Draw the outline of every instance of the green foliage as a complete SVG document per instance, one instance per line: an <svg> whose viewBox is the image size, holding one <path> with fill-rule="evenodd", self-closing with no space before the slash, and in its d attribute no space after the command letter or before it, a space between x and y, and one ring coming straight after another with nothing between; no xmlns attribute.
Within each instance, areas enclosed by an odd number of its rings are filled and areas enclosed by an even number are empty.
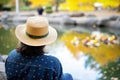
<svg viewBox="0 0 120 80"><path fill-rule="evenodd" d="M66 1L67 0L60 0L60 3L62 3Z"/></svg>
<svg viewBox="0 0 120 80"><path fill-rule="evenodd" d="M90 55L88 54L86 55L87 57L85 61L85 66L86 68L89 67L92 69L95 69L100 70L100 73L98 73L103 75L96 80L112 80L112 78L117 78L115 79L120 80L120 72L119 74L120 70L120 58L119 58L115 61L110 62L107 64L106 65L97 67L98 62L97 64L96 60Z"/></svg>
<svg viewBox="0 0 120 80"><path fill-rule="evenodd" d="M120 70L120 58L118 59L114 62L110 62L110 63L100 68L101 72L99 72L103 74L104 75L97 80L111 80L113 78L117 78L117 80L120 80L120 72L119 74Z"/></svg>
<svg viewBox="0 0 120 80"><path fill-rule="evenodd" d="M6 9L7 10L11 10L11 8L5 5L9 4L7 3L11 1L9 0L0 0L0 11L2 11Z"/></svg>
<svg viewBox="0 0 120 80"><path fill-rule="evenodd" d="M10 3L10 0L0 0L0 4L4 5L8 4L9 1Z"/></svg>
<svg viewBox="0 0 120 80"><path fill-rule="evenodd" d="M26 11L30 10L30 7L21 7L20 10L22 11Z"/></svg>
<svg viewBox="0 0 120 80"><path fill-rule="evenodd" d="M52 13L53 11L52 6L49 5L48 7L47 5L45 9L46 13Z"/></svg>

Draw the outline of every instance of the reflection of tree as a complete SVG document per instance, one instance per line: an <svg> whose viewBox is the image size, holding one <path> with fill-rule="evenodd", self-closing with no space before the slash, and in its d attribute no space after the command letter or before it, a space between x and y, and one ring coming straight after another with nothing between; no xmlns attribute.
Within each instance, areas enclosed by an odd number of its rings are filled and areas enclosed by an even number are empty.
<svg viewBox="0 0 120 80"><path fill-rule="evenodd" d="M90 54L86 54L85 67L85 68L89 68L88 67L92 69L98 70L98 69L100 66L96 61Z"/></svg>
<svg viewBox="0 0 120 80"><path fill-rule="evenodd" d="M112 78L117 78L115 79L120 80L120 57L117 61L116 59L116 62L111 62L108 64L104 66L103 66L100 68L101 72L99 72L103 75L97 80L112 80Z"/></svg>
<svg viewBox="0 0 120 80"><path fill-rule="evenodd" d="M96 69L101 72L98 73L103 75L101 76L96 80L113 80L111 79L115 80L113 79L117 80L115 79L120 80L120 58L115 61L116 62L111 62L103 66L99 66L99 65L91 55L87 54L86 57L85 63L85 67L88 68L88 67L92 69Z"/></svg>
<svg viewBox="0 0 120 80"><path fill-rule="evenodd" d="M65 43L65 44L72 53L75 58L76 58L80 57L78 55L79 51L81 51L86 54L89 53L96 61L97 62L101 65L103 65L103 66L111 61L115 61L119 56L120 58L120 46L117 44L104 44L103 42L99 42L100 44L100 46L96 47L87 47L82 43L84 42L82 42L85 38L90 36L91 35L84 32L78 33L80 32L69 31L71 32L68 32L64 33L62 37L61 38ZM76 47L73 43L74 40L74 43L76 43L79 39L79 43L78 43ZM73 39L78 38L77 40L75 40ZM115 53L114 55L112 54ZM91 41L91 38L90 39Z"/></svg>
<svg viewBox="0 0 120 80"><path fill-rule="evenodd" d="M120 69L120 60L119 58L116 62L116 59L120 57L120 46L116 44L105 44L101 42L99 47L87 47L82 44L82 40L86 38L86 36L90 36L89 34L74 32L68 32L64 34L63 35L61 38L65 43L65 44L75 57L75 58L79 58L76 56L79 54L76 54L80 51L81 51L86 55L85 60L85 67L88 68L93 69L99 72L100 70L100 73L104 76L102 76L97 80L112 80L112 78L118 78L118 80L120 79L120 73L119 75ZM74 38L77 38L75 37L79 38L79 42L78 46L73 45L73 44L70 42L74 40L75 42Z"/></svg>

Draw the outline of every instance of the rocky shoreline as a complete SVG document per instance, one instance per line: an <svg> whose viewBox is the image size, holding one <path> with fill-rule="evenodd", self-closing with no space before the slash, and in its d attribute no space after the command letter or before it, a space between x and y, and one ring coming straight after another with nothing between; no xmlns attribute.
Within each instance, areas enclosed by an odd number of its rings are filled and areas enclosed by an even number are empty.
<svg viewBox="0 0 120 80"><path fill-rule="evenodd" d="M45 15L48 19L50 23L57 24L72 25L83 26L98 27L103 27L116 28L120 28L120 14L117 14L117 15L113 13L114 14L107 15L107 14L103 16L104 15L101 15L105 13L100 14L98 11L97 13L99 13L98 15L97 15L93 13L86 14L83 12L75 12L67 13L63 12L65 13L56 13L43 15L44 17ZM0 17L0 22L5 23L3 22L7 22L10 23L8 22L16 23L21 22L25 22L26 20L29 16L34 16L38 14L34 13L26 13L28 14L21 13L18 15L19 14L14 14L4 13L4 15Z"/></svg>

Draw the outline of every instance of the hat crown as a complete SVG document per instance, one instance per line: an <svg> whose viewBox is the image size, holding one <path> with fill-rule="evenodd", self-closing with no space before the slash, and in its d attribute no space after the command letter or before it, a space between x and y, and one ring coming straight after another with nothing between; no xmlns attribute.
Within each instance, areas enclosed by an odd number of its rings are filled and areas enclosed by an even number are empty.
<svg viewBox="0 0 120 80"><path fill-rule="evenodd" d="M27 24L26 28L26 32L31 35L36 36L42 36L48 33L48 24L49 26L48 21L45 17L39 17L41 16L37 17L31 17L27 19L27 21L26 26Z"/></svg>

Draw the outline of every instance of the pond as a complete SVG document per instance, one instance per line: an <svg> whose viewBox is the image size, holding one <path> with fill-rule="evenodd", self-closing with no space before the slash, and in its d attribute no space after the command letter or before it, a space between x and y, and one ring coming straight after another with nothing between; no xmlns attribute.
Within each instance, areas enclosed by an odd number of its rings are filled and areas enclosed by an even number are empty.
<svg viewBox="0 0 120 80"><path fill-rule="evenodd" d="M92 27L67 25L51 24L51 26L55 27L58 32L58 37L57 41L53 44L47 46L46 49L46 50L50 52L50 54L55 56L58 57L62 64L64 73L65 72L67 72L72 74L75 80L120 80L120 38L120 31L117 29ZM18 43L14 33L14 30L16 25L11 23L12 24L4 24L0 23L0 54L2 55L6 55L13 49L17 47L17 43ZM87 78L86 76L87 74Z"/></svg>

